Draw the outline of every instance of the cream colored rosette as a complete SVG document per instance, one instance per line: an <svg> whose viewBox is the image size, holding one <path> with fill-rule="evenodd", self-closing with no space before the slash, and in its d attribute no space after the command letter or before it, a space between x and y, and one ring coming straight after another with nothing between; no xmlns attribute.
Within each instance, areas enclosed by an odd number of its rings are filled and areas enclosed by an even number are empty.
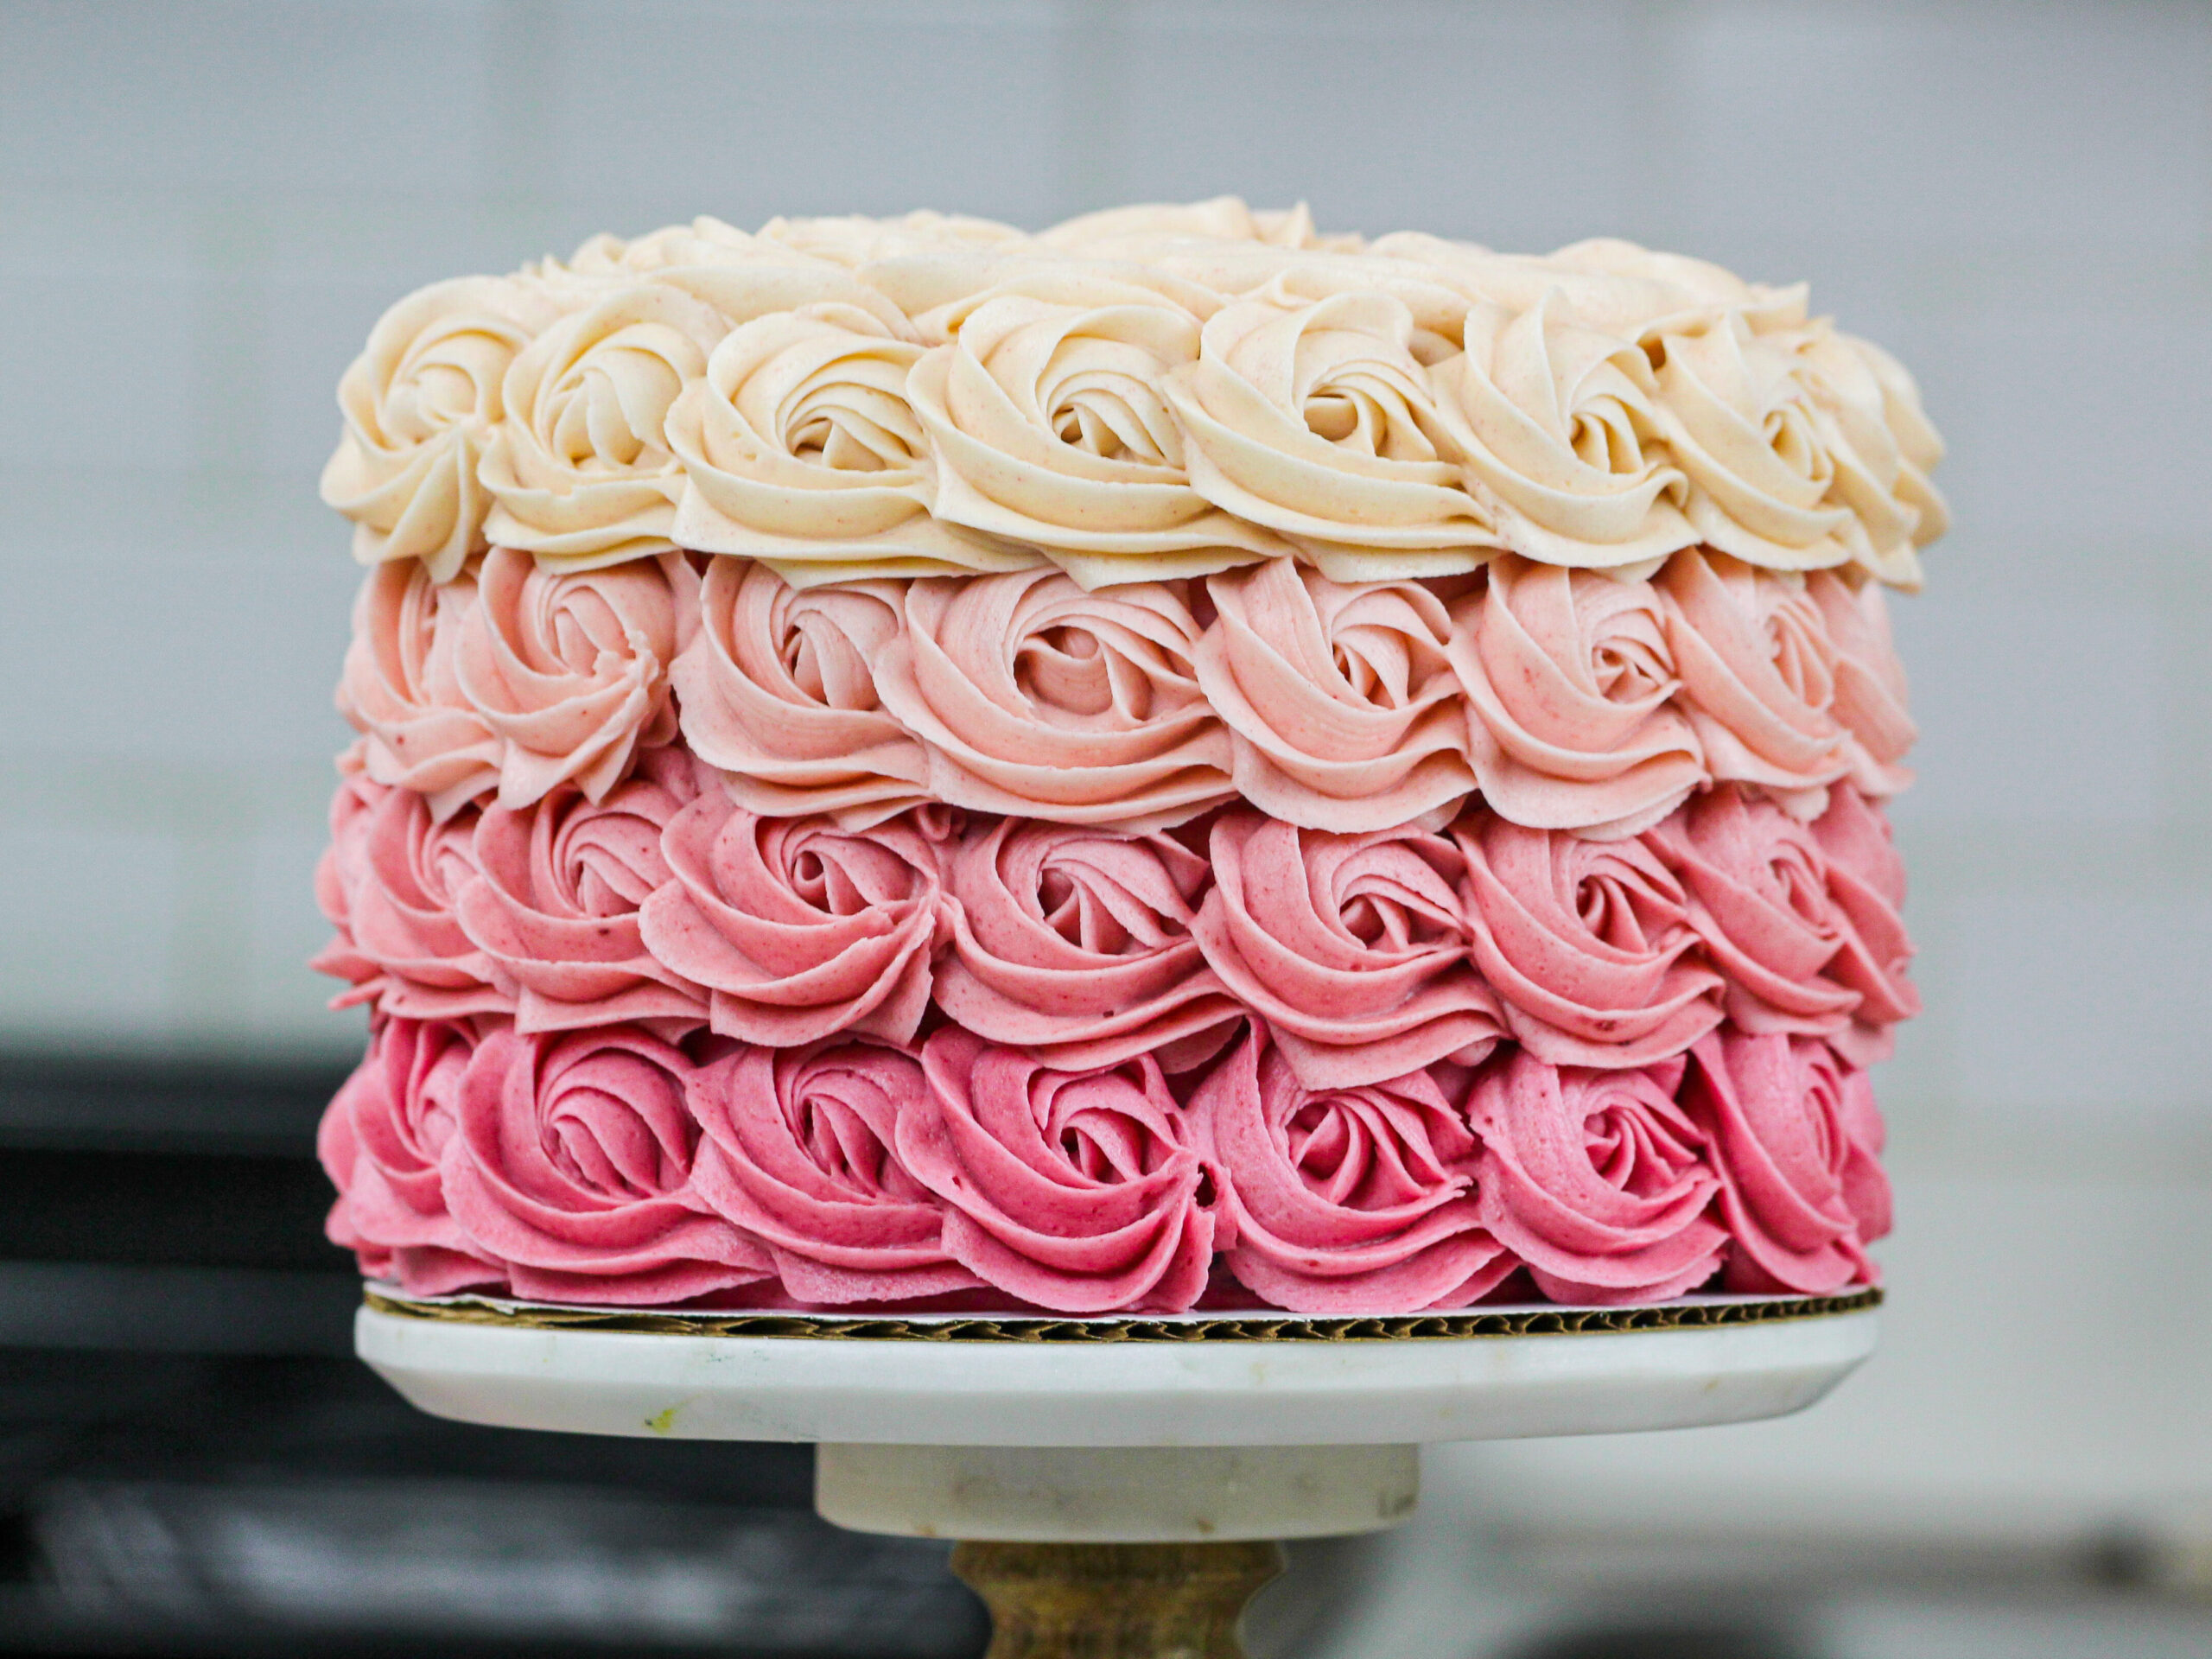
<svg viewBox="0 0 2212 1659"><path fill-rule="evenodd" d="M1186 436L1192 487L1227 512L1282 533L1334 581L1357 582L1457 574L1478 568L1497 546L1495 530L1461 486L1459 469L1436 446L1439 429L1427 366L1415 353L1416 319L1404 299L1380 292L1338 292L1306 304L1284 296L1246 299L1224 306L1204 327L1198 358L1168 374L1165 391Z"/></svg>
<svg viewBox="0 0 2212 1659"><path fill-rule="evenodd" d="M503 381L517 353L559 313L552 299L524 279L479 276L437 283L404 297L378 320L363 352L341 378L339 397L346 429L321 477L321 499L355 522L353 552L364 565L410 557L422 560L437 582L451 580L470 555L486 546L483 529L488 499L477 476L482 448L502 414Z"/></svg>
<svg viewBox="0 0 2212 1659"><path fill-rule="evenodd" d="M534 553L547 566L570 570L594 569L666 550L683 476L663 433L667 415L686 383L702 375L709 354L728 328L719 312L671 284L644 283L618 290L553 326L512 360L502 388L506 417L492 435L479 474L494 499L486 528L493 542Z"/></svg>
<svg viewBox="0 0 2212 1659"><path fill-rule="evenodd" d="M1103 271L1073 270L1019 280L961 308L950 343L931 351L912 366L909 396L932 442L938 471L935 511L940 518L1010 542L1034 544L1085 588L1133 580L1162 580L1218 571L1281 549L1275 537L1213 507L1187 480L1183 437L1160 391L1164 375L1198 356L1199 318L1166 293Z"/></svg>
<svg viewBox="0 0 2212 1659"><path fill-rule="evenodd" d="M1483 504L1501 542L1528 558L1553 565L1618 569L1663 556L1698 538L1679 506L1687 481L1666 454L1653 402L1657 389L1647 358L1632 341L1584 326L1556 289L1516 315L1487 302L1471 308L1464 327L1465 350L1432 370L1437 419L1459 453L1471 493Z"/></svg>
<svg viewBox="0 0 2212 1659"><path fill-rule="evenodd" d="M1883 582L1910 589L1920 587L1923 575L1916 550L1948 528L1948 507L1926 475L1942 453L1941 442L1922 413L1916 388L1901 365L1871 343L1836 332L1822 322L1797 336L1818 415L1835 465L1834 494L1855 514L1854 550L1859 563Z"/></svg>
<svg viewBox="0 0 2212 1659"><path fill-rule="evenodd" d="M702 378L688 385L671 408L664 432L685 476L671 535L683 547L762 559L795 587L868 577L1017 569L1039 563L1035 554L966 533L932 515L933 473L928 442L908 397L907 377L924 351L907 321L885 298L839 274L763 268L694 288L715 296L725 315L752 314L715 347ZM765 302L787 296L802 278L817 296L786 309Z"/></svg>

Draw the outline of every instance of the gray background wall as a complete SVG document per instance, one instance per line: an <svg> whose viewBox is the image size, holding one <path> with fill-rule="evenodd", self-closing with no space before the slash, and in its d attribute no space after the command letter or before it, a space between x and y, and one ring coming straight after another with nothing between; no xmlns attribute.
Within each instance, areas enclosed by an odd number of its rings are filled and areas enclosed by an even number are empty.
<svg viewBox="0 0 2212 1659"><path fill-rule="evenodd" d="M1954 454L1940 475L1956 512L1923 596L1897 607L1923 736L1921 786L1899 806L1929 1009L1885 1077L1904 1198L1891 1351L1832 1408L1773 1429L1495 1454L1486 1503L1627 1503L1688 1481L1719 1504L1766 1481L1838 1512L1892 1513L1935 1494L1982 1517L2091 1516L2212 1482L2212 10L2193 5L1065 3L575 5L518 3L0 5L0 1045L331 1053L359 1040L301 964L322 933L308 891L340 725L329 706L356 572L313 481L337 431L334 383L381 307L415 284L707 212L748 226L772 213L953 208L1033 225L1113 201L1236 192L1266 206L1306 197L1324 228L1422 228L1522 249L1610 232L1700 253L1771 281L1811 276L1816 302L1911 364Z"/></svg>

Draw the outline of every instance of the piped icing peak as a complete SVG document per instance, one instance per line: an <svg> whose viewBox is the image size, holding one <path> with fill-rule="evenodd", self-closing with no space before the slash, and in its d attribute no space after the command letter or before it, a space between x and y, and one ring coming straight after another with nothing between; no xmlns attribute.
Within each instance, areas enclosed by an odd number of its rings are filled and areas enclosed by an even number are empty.
<svg viewBox="0 0 2212 1659"><path fill-rule="evenodd" d="M1677 550L1702 543L1759 569L1857 568L1892 586L1919 584L1918 551L1948 521L1928 474L1942 451L1909 376L1889 355L1808 314L1804 288L1767 288L1700 261L1604 240L1530 257L1421 234L1322 236L1303 207L1268 213L1228 199L1093 213L1034 235L972 218L777 219L749 234L709 218L626 240L595 236L569 259L431 285L392 307L340 384L345 432L323 477L323 499L354 521L357 559L422 561L441 583L493 545L526 551L550 570L588 570L681 549L758 558L793 583L1058 567L1084 588L1213 574L1271 557L1294 558L1344 582L1452 576L1510 553L1535 563L1637 574Z"/></svg>

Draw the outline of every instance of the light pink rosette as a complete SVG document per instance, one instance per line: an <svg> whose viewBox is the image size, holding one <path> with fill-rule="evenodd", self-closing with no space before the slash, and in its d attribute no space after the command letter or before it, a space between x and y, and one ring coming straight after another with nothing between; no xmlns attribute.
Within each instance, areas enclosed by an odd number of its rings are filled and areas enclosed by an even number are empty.
<svg viewBox="0 0 2212 1659"><path fill-rule="evenodd" d="M1882 586L1871 579L1855 588L1838 573L1821 570L1807 576L1807 590L1821 615L1834 651L1834 696L1831 711L1846 733L1842 747L1852 784L1863 793L1882 798L1899 792L1912 782L1913 771L1901 763L1918 735L1908 710L1906 674L1894 647Z"/></svg>
<svg viewBox="0 0 2212 1659"><path fill-rule="evenodd" d="M766 1253L721 1217L704 1213L690 1186L699 1132L685 1105L684 1083L694 1068L683 1052L640 1031L618 1027L601 1031L527 1036L503 1028L483 1039L461 1082L456 1129L444 1145L439 1166L448 1209L475 1248L509 1265L509 1282L518 1297L627 1305L676 1302L766 1280L772 1271Z"/></svg>
<svg viewBox="0 0 2212 1659"><path fill-rule="evenodd" d="M706 1021L707 994L656 962L644 945L638 912L645 898L672 879L661 849L662 830L698 790L693 760L673 747L646 751L639 771L595 804L566 784L522 811L494 807L481 814L473 848L482 879L464 887L457 906L461 930L492 961L494 981L516 996L516 1025L525 1033L636 1020L671 1041Z"/></svg>
<svg viewBox="0 0 2212 1659"><path fill-rule="evenodd" d="M1832 790L1828 809L1812 828L1824 855L1829 896L1840 918L1842 946L1827 967L1829 976L1859 994L1852 1026L1830 1039L1846 1057L1861 1066L1887 1058L1892 1044L1892 1026L1921 1012L1921 998L1907 975L1914 950L1899 914L1905 897L1905 874L1886 819L1877 805L1847 787Z"/></svg>
<svg viewBox="0 0 2212 1659"><path fill-rule="evenodd" d="M1412 582L1343 584L1279 558L1207 582L1217 618L1199 642L1195 662L1199 683L1231 732L1234 781L1239 792L1264 812L1301 826L1348 834L1394 827L1437 813L1466 795L1475 781L1465 758L1464 711L1446 650L1451 623L1436 595Z"/></svg>
<svg viewBox="0 0 2212 1659"><path fill-rule="evenodd" d="M1205 861L1166 835L1127 836L1071 826L1006 819L978 825L946 858L947 887L955 899L951 951L938 969L934 998L947 1017L992 1041L1017 1045L1060 1070L1109 1065L1151 1053L1170 1072L1185 1071L1210 1058L1229 1039L1242 1011L1207 966L1190 929L1208 881Z"/></svg>
<svg viewBox="0 0 2212 1659"><path fill-rule="evenodd" d="M425 798L405 790L384 788L357 774L340 784L331 809L332 840L318 867L316 897L338 934L310 965L352 985L332 1001L334 1007L366 1002L387 1018L450 1019L484 1014L512 1014L515 998L496 984L493 963L462 930L456 912L461 894L479 876L473 842L478 814L469 808L441 823L433 818Z"/></svg>
<svg viewBox="0 0 2212 1659"><path fill-rule="evenodd" d="M1724 1029L1698 1041L1680 1101L1711 1142L1721 1180L1720 1211L1733 1242L1723 1283L1730 1292L1821 1294L1879 1277L1863 1246L1887 1228L1890 1188L1875 1157L1880 1125L1862 1077L1823 1040L1775 1034L1757 1036Z"/></svg>
<svg viewBox="0 0 2212 1659"><path fill-rule="evenodd" d="M698 578L680 554L632 562L618 568L566 575L537 567L527 553L494 547L480 567L478 599L456 643L457 680L469 703L503 741L499 798L504 807L526 807L562 782L573 781L589 798L602 799L627 770L639 747L670 743L677 734L666 675L699 616Z"/></svg>
<svg viewBox="0 0 2212 1659"><path fill-rule="evenodd" d="M645 946L665 969L711 991L710 1024L716 1033L771 1047L793 1046L841 1033L875 1035L900 1044L913 1039L929 1002L931 958L950 931L935 845L912 820L880 824L864 833L842 832L827 819L763 819L711 790L674 816L663 835L663 852L673 877L640 906Z"/></svg>
<svg viewBox="0 0 2212 1659"><path fill-rule="evenodd" d="M368 574L355 601L353 634L336 697L340 711L365 738L362 756L368 776L379 784L410 789L429 798L434 816L442 819L497 786L502 745L460 690L454 664L456 638L477 596L474 577L463 572L442 586L433 582L429 565L409 560L380 563Z"/></svg>
<svg viewBox="0 0 2212 1659"><path fill-rule="evenodd" d="M1215 883L1192 927L1209 964L1234 995L1267 1020L1289 1066L1308 1088L1351 1087L1397 1077L1446 1057L1469 1064L1480 1059L1503 1033L1505 1014L1468 959L1466 922L1459 891L1465 860L1448 839L1412 828L1350 836L1305 830L1242 808L1225 813L1212 828L1210 849Z"/></svg>
<svg viewBox="0 0 2212 1659"><path fill-rule="evenodd" d="M1483 1227L1470 1179L1478 1146L1461 1115L1426 1071L1361 1086L1308 1089L1282 1055L1255 1031L1216 1066L1194 1094L1190 1109L1197 1144L1224 1176L1230 1236L1224 1262L1238 1281L1269 1303L1296 1312L1341 1315L1462 1307L1493 1290L1519 1263Z"/></svg>
<svg viewBox="0 0 2212 1659"><path fill-rule="evenodd" d="M1467 750L1485 803L1510 821L1539 829L1572 829L1605 839L1634 833L1669 813L1707 777L1702 749L1688 720L1673 702L1679 683L1660 600L1649 583L1502 556L1488 565L1483 587L1454 606L1449 654L1468 701Z"/></svg>
<svg viewBox="0 0 2212 1659"><path fill-rule="evenodd" d="M1229 742L1192 671L1199 628L1174 587L1147 582L1088 594L1059 571L1042 570L961 580L918 579L907 592L905 630L885 646L875 677L882 705L920 739L928 754L928 792L956 806L1143 830L1172 824L1230 798Z"/></svg>
<svg viewBox="0 0 2212 1659"><path fill-rule="evenodd" d="M1157 1063L1145 1056L1113 1067L1063 1072L950 1026L931 1037L921 1054L929 1087L926 1107L898 1116L895 1149L907 1170L945 1203L944 1245L950 1255L987 1283L1027 1303L1070 1313L1186 1310L1205 1289L1217 1234L1217 1183L1190 1142L1186 1116L1169 1093Z"/></svg>
<svg viewBox="0 0 2212 1659"><path fill-rule="evenodd" d="M504 1282L505 1269L480 1255L446 1211L438 1166L442 1151L455 1128L461 1080L477 1044L466 1024L391 1020L373 1033L367 1054L327 1108L318 1130L317 1155L339 1194L326 1226L332 1242L357 1254L365 1274L397 1281L410 1294L431 1295Z"/></svg>
<svg viewBox="0 0 2212 1659"><path fill-rule="evenodd" d="M1526 1264L1543 1294L1557 1302L1604 1305L1667 1300L1698 1287L1719 1272L1728 1235L1712 1213L1718 1183L1702 1134L1674 1101L1686 1064L1679 1057L1641 1069L1606 1071L1554 1067L1524 1052L1484 1071L1476 1081L1467 1111L1484 1147L1477 1178L1482 1223Z"/></svg>
<svg viewBox="0 0 2212 1659"><path fill-rule="evenodd" d="M1453 836L1464 855L1465 904L1474 961L1503 1001L1510 1033L1539 1058L1554 1064L1616 1069L1642 1065L1680 1052L1721 1020L1720 978L1696 959L1687 894L1654 851L1637 840L1598 843L1566 832L1528 830L1487 814L1456 828Z"/></svg>
<svg viewBox="0 0 2212 1659"><path fill-rule="evenodd" d="M1770 801L1723 785L1693 801L1644 837L1683 883L1690 921L1711 960L1727 979L1724 1006L1730 1019L1745 1031L1834 1034L1847 1027L1860 995L1823 971L1843 945L1846 920L1831 895L1827 861L1814 832Z"/></svg>
<svg viewBox="0 0 2212 1659"><path fill-rule="evenodd" d="M684 738L696 754L725 771L731 796L750 810L786 816L832 812L850 828L880 821L925 800L926 765L920 745L880 706L875 685L876 665L901 626L906 583L874 580L794 590L765 564L720 556L710 562L701 591L702 625L671 669Z"/></svg>
<svg viewBox="0 0 2212 1659"><path fill-rule="evenodd" d="M1758 569L1719 553L1694 548L1674 556L1656 582L1666 606L1668 634L1683 686L1683 702L1715 779L1765 784L1809 817L1821 810L1821 787L1843 775L1850 765L1842 751L1843 730L1830 713L1835 693L1835 657L1824 618L1800 579Z"/></svg>
<svg viewBox="0 0 2212 1659"><path fill-rule="evenodd" d="M748 1046L703 1066L688 1079L688 1101L704 1135L693 1169L693 1189L705 1204L766 1247L787 1294L803 1303L833 1306L920 1298L976 1287L981 1281L950 1259L943 1246L943 1205L906 1171L892 1149L899 1117L927 1109L921 1065L903 1051L874 1044L835 1041L781 1052Z"/></svg>

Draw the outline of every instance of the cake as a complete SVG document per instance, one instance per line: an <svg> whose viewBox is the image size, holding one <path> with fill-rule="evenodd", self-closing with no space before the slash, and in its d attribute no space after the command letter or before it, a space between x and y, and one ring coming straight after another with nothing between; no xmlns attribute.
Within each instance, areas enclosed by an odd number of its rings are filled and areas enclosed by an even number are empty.
<svg viewBox="0 0 2212 1659"><path fill-rule="evenodd" d="M1914 1011L1901 868L1884 813L1915 734L1884 606L1946 518L1928 475L1942 450L1905 371L1782 289L1615 240L1521 257L1412 232L1362 239L1227 200L1096 213L1033 235L969 218L777 219L748 234L710 219L414 293L383 316L340 386L345 430L321 482L365 569L337 700L352 725L316 888L336 935L316 962L369 1016L368 1052L322 1122L333 1239L399 1292L633 1307L1393 1314L1516 1301L1610 1306L1712 1293L1825 1295L1869 1284L1891 1207L1868 1069Z"/></svg>

